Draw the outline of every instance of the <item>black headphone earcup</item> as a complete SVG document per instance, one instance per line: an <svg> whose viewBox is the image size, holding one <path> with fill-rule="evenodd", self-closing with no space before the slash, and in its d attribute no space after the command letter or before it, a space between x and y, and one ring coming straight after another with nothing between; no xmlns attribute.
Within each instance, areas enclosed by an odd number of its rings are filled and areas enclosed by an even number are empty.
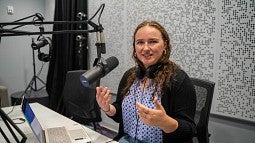
<svg viewBox="0 0 255 143"><path fill-rule="evenodd" d="M150 79L154 79L155 77L155 73L157 70L150 68L149 67L146 71L146 72L145 76L149 78Z"/></svg>
<svg viewBox="0 0 255 143"><path fill-rule="evenodd" d="M50 56L48 54L44 54L43 61L45 62L49 62L50 60Z"/></svg>
<svg viewBox="0 0 255 143"><path fill-rule="evenodd" d="M43 57L42 53L38 53L38 58L41 62L42 61L42 57Z"/></svg>
<svg viewBox="0 0 255 143"><path fill-rule="evenodd" d="M38 59L41 61L45 62L49 62L50 58L48 54L45 54L41 52L39 53L38 54Z"/></svg>
<svg viewBox="0 0 255 143"><path fill-rule="evenodd" d="M145 75L145 71L143 70L142 69L139 65L136 69L136 74L137 78L142 79Z"/></svg>

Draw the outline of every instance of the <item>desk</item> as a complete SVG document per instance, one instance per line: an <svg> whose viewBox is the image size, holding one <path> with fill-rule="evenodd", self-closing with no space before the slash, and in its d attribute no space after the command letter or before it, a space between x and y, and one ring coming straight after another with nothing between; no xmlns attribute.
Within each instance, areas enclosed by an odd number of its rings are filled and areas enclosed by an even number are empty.
<svg viewBox="0 0 255 143"><path fill-rule="evenodd" d="M68 129L72 128L76 125L78 124L78 123L54 111L38 103L30 103L31 106L40 123L41 124L43 129L49 128L51 127L64 126ZM84 126L84 128L87 132L91 139L92 139L93 143L107 143L105 142L113 143L117 143L114 141L110 141L113 140L109 138ZM36 139L32 131L27 122L21 124L17 124L17 125L26 135L28 139L27 140L28 143L32 143L36 142ZM10 119L19 118L25 118L22 113L20 105L16 106L9 107L1 108L7 113L12 110L12 107L14 107L14 110L9 115ZM1 119L0 120L0 124L1 128L5 131L7 131L7 129L5 125ZM1 142L5 141L1 134L0 135L0 142ZM15 123L20 122L19 120L14 120Z"/></svg>

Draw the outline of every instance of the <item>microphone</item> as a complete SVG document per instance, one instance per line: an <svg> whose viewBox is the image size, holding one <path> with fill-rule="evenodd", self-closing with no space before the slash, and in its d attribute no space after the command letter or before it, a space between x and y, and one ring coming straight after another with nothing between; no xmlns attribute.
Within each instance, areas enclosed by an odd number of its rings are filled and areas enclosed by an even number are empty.
<svg viewBox="0 0 255 143"><path fill-rule="evenodd" d="M83 74L80 76L80 80L83 86L86 87L87 87L98 79L102 78L103 77L113 70L113 69L117 67L119 63L118 59L116 57L112 56L105 60L106 63L105 64L102 62L98 64L91 69L87 71Z"/></svg>
<svg viewBox="0 0 255 143"><path fill-rule="evenodd" d="M38 40L39 41L34 42L33 40L31 46L33 50L36 50L41 48L42 47L47 46L45 45L50 44L51 40L48 36L47 38L43 38Z"/></svg>

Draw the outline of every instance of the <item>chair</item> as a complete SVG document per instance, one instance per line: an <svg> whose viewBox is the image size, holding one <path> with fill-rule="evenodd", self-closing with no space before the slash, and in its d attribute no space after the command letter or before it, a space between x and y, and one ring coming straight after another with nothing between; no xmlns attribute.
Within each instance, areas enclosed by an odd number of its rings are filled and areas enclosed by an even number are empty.
<svg viewBox="0 0 255 143"><path fill-rule="evenodd" d="M197 100L195 118L196 127L197 129L196 138L193 138L193 142L196 143L209 143L209 137L210 135L208 131L208 125L210 112L213 95L215 84L214 82L207 80L195 78L191 78L192 81L195 87L196 94Z"/></svg>
<svg viewBox="0 0 255 143"><path fill-rule="evenodd" d="M95 86L99 85L99 81L94 83L94 84L89 87L83 87L80 81L80 76L86 71L84 70L77 70L75 71L68 71L66 75L66 79L62 94L64 111L62 112L64 116L65 116L77 122L85 125L89 125L93 124L94 128L95 131L96 129L96 123L102 121L101 115L101 111L96 101L96 91Z"/></svg>

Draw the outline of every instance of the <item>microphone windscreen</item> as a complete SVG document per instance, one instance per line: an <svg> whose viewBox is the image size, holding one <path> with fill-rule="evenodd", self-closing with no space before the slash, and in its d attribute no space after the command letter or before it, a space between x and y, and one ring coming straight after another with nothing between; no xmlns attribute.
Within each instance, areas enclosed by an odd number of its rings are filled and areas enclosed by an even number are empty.
<svg viewBox="0 0 255 143"><path fill-rule="evenodd" d="M106 75L108 73L118 66L119 62L117 58L113 56L111 58L110 56L107 60L106 58L106 70L105 68Z"/></svg>
<svg viewBox="0 0 255 143"><path fill-rule="evenodd" d="M104 64L100 63L99 64L95 66L91 69L87 71L83 74L81 75L80 80L83 86L87 87L94 82L99 79L103 77L113 70L115 68L118 66L119 62L117 58L112 56L113 57L111 57L107 59L106 59Z"/></svg>
<svg viewBox="0 0 255 143"><path fill-rule="evenodd" d="M34 42L32 42L31 46L33 50L35 50L39 49L44 46L47 45L47 41L45 39L41 39L41 40Z"/></svg>

